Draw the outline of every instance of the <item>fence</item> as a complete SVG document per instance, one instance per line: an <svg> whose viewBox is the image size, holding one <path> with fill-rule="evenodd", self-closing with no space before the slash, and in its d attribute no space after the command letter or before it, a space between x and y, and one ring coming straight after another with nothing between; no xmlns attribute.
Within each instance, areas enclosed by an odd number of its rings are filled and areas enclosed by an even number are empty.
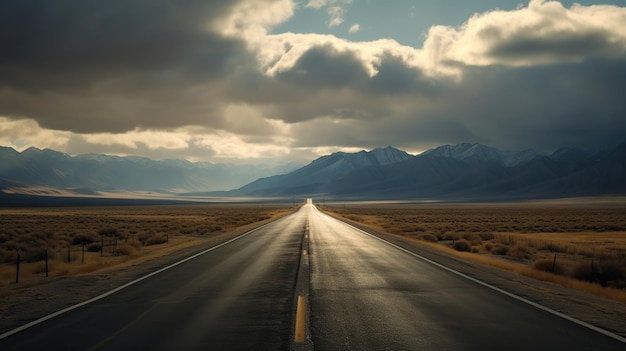
<svg viewBox="0 0 626 351"><path fill-rule="evenodd" d="M552 253L561 253L571 255L576 258L590 259L602 261L605 260L612 260L621 261L626 260L626 250L618 248L606 248L594 243L565 243L557 241L553 241L544 239L536 239L531 237L527 237L504 234L494 234L495 239L507 245L515 245L526 246L540 250L548 251Z"/></svg>
<svg viewBox="0 0 626 351"><path fill-rule="evenodd" d="M110 257L122 255L118 250L120 244L128 241L128 238L124 239L106 237L102 236L99 241L88 242L84 241L81 243L73 245L69 243L66 247L53 249L49 248L42 249L41 254L31 255L27 255L26 261L19 251L14 262L15 268L15 283L19 283L21 270L25 264L37 264L41 263L42 267L36 269L37 275L44 275L49 278L50 272L49 260L54 260L64 262L68 264L86 264L86 255L88 258L90 253L93 260L94 253L100 257ZM163 241L157 243L169 242L169 238L166 234ZM6 267L11 262L3 264Z"/></svg>

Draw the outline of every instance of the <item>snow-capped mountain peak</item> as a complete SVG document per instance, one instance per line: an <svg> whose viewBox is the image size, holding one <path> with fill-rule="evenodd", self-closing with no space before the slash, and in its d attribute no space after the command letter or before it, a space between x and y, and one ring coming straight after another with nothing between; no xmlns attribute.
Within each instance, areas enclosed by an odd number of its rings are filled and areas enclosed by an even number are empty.
<svg viewBox="0 0 626 351"><path fill-rule="evenodd" d="M505 151L492 147L477 143L463 143L455 145L446 145L425 151L422 155L426 155L436 157L446 157L469 162L475 161L486 162L494 162L508 167L532 160L532 159L544 154L542 154L530 149L521 151Z"/></svg>

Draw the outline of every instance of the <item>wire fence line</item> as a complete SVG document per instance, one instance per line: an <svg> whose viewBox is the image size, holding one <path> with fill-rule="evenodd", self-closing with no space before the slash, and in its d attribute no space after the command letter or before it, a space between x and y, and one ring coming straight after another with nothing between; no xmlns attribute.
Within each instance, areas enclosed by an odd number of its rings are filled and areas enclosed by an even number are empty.
<svg viewBox="0 0 626 351"><path fill-rule="evenodd" d="M509 245L519 245L547 251L554 253L561 253L571 255L575 257L602 260L613 260L622 261L626 260L626 250L616 247L607 247L603 245L595 243L565 243L558 241L543 239L539 239L506 234L499 234L495 233L494 238L503 243Z"/></svg>
<svg viewBox="0 0 626 351"><path fill-rule="evenodd" d="M135 240L134 236L129 236L123 239L116 237L109 237L101 236L99 240L85 240L79 243L73 242L68 242L66 246L62 247L58 246L54 247L32 248L26 258L18 251L14 260L2 263L0 267L15 266L15 283L19 283L21 279L19 275L24 273L19 271L26 264L41 264L41 266L30 270L32 276L42 276L49 277L51 268L50 261L61 262L68 264L87 264L90 256L92 261L95 254L100 257L114 257L128 254L120 249L122 244L127 244L129 240L134 241L136 245L142 246L146 244ZM150 245L166 243L169 242L169 235L164 235L158 240L150 243Z"/></svg>

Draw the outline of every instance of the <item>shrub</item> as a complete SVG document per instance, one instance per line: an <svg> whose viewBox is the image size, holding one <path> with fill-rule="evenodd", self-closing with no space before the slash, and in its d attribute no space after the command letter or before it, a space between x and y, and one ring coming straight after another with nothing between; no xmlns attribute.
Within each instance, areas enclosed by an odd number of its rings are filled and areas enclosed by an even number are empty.
<svg viewBox="0 0 626 351"><path fill-rule="evenodd" d="M606 286L612 282L616 282L622 279L626 278L626 268L617 261L604 261L600 263L598 270L599 270L598 280L602 286Z"/></svg>
<svg viewBox="0 0 626 351"><path fill-rule="evenodd" d="M473 233L463 233L462 236L463 239L470 241L475 241L479 239L479 236L477 234Z"/></svg>
<svg viewBox="0 0 626 351"><path fill-rule="evenodd" d="M130 239L125 243L138 250L141 248L142 244L139 240L134 239Z"/></svg>
<svg viewBox="0 0 626 351"><path fill-rule="evenodd" d="M154 234L153 232L143 232L136 235L137 240L138 240L143 244L141 245L145 245L146 241L151 238Z"/></svg>
<svg viewBox="0 0 626 351"><path fill-rule="evenodd" d="M3 244L3 249L6 251L16 251L14 252L24 251L25 248L23 244L19 243L18 242L14 240L11 240L4 243Z"/></svg>
<svg viewBox="0 0 626 351"><path fill-rule="evenodd" d="M112 237L116 237L120 238L121 236L121 234L118 229L112 228L107 228L103 229L100 229L98 232L99 235L103 236Z"/></svg>
<svg viewBox="0 0 626 351"><path fill-rule="evenodd" d="M130 245L126 243L119 245L116 252L121 255L124 255L133 257L137 256L137 249Z"/></svg>
<svg viewBox="0 0 626 351"><path fill-rule="evenodd" d="M454 249L461 252L470 252L471 250L471 244L466 240L462 239L456 241L453 246Z"/></svg>
<svg viewBox="0 0 626 351"><path fill-rule="evenodd" d="M591 263L587 262L581 262L576 265L572 270L570 274L571 274L571 276L578 280L592 282L594 279L594 272L592 272L596 269L592 269Z"/></svg>
<svg viewBox="0 0 626 351"><path fill-rule="evenodd" d="M437 242L438 240L439 239L435 236L431 234L422 234L417 237L421 240L429 242Z"/></svg>
<svg viewBox="0 0 626 351"><path fill-rule="evenodd" d="M573 269L572 274L573 277L580 280L599 283L600 285L604 287L612 283L618 286L618 282L626 277L626 268L617 261L602 261L592 266L590 262L582 263L579 264Z"/></svg>
<svg viewBox="0 0 626 351"><path fill-rule="evenodd" d="M94 242L94 238L89 234L75 234L72 239L71 245L75 245L82 244L82 243L89 244Z"/></svg>
<svg viewBox="0 0 626 351"><path fill-rule="evenodd" d="M424 232L427 230L423 227L419 226L413 226L415 227L411 227L408 231L413 232Z"/></svg>
<svg viewBox="0 0 626 351"><path fill-rule="evenodd" d="M491 250L490 252L495 255L506 255L508 251L508 247L505 246L500 244L496 244Z"/></svg>
<svg viewBox="0 0 626 351"><path fill-rule="evenodd" d="M158 235L151 237L145 241L144 245L148 246L151 245L156 245L160 244L165 243L169 240L168 239L166 235Z"/></svg>
<svg viewBox="0 0 626 351"><path fill-rule="evenodd" d="M483 232L478 234L481 239L486 241L495 239L494 238L494 235L491 233L485 233Z"/></svg>
<svg viewBox="0 0 626 351"><path fill-rule="evenodd" d="M514 247L509 250L508 251L508 256L520 259L530 259L532 255L530 249L526 246L515 245Z"/></svg>
<svg viewBox="0 0 626 351"><path fill-rule="evenodd" d="M0 244L3 243L4 243L12 239L12 236L9 234L4 233L0 233Z"/></svg>
<svg viewBox="0 0 626 351"><path fill-rule="evenodd" d="M554 266L554 273L557 274L563 274L566 270L564 265L562 265L557 259L556 265L554 265L554 260L552 259L542 259L537 261L533 264L533 268L536 270L547 272L553 272L553 264Z"/></svg>
<svg viewBox="0 0 626 351"><path fill-rule="evenodd" d="M96 242L92 243L85 247L88 252L100 252L102 248L102 247L101 243L94 243Z"/></svg>
<svg viewBox="0 0 626 351"><path fill-rule="evenodd" d="M59 244L59 242L70 242L72 241L72 237L68 235L62 234L64 235L57 235L56 238L56 243Z"/></svg>
<svg viewBox="0 0 626 351"><path fill-rule="evenodd" d="M446 233L443 235L443 239L446 240L455 240L459 239L459 235L458 234L450 233Z"/></svg>
<svg viewBox="0 0 626 351"><path fill-rule="evenodd" d="M22 252L21 253L20 257L21 261L30 262L36 262L41 261L45 259L45 249L32 249L30 250L26 250Z"/></svg>

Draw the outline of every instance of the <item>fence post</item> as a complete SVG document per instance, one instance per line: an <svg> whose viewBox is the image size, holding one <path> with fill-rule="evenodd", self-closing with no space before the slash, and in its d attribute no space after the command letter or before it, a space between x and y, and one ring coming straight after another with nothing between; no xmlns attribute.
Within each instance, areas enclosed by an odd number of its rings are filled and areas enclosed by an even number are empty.
<svg viewBox="0 0 626 351"><path fill-rule="evenodd" d="M46 248L45 253L45 271L46 277L49 277L48 262L48 251Z"/></svg>
<svg viewBox="0 0 626 351"><path fill-rule="evenodd" d="M552 268L552 273L555 273L555 269L556 265L557 254L555 252L554 257Z"/></svg>
<svg viewBox="0 0 626 351"><path fill-rule="evenodd" d="M71 257L70 252L71 254L70 247L72 245L68 244L67 257L67 262L70 263L71 261Z"/></svg>
<svg viewBox="0 0 626 351"><path fill-rule="evenodd" d="M18 284L19 282L19 276L20 260L20 256L19 252L17 256L16 271L16 278L15 283Z"/></svg>
<svg viewBox="0 0 626 351"><path fill-rule="evenodd" d="M84 259L85 257L85 243L83 240L82 245L82 262L84 265L85 261Z"/></svg>
<svg viewBox="0 0 626 351"><path fill-rule="evenodd" d="M101 240L101 257L103 257L104 244L104 240L102 235Z"/></svg>

